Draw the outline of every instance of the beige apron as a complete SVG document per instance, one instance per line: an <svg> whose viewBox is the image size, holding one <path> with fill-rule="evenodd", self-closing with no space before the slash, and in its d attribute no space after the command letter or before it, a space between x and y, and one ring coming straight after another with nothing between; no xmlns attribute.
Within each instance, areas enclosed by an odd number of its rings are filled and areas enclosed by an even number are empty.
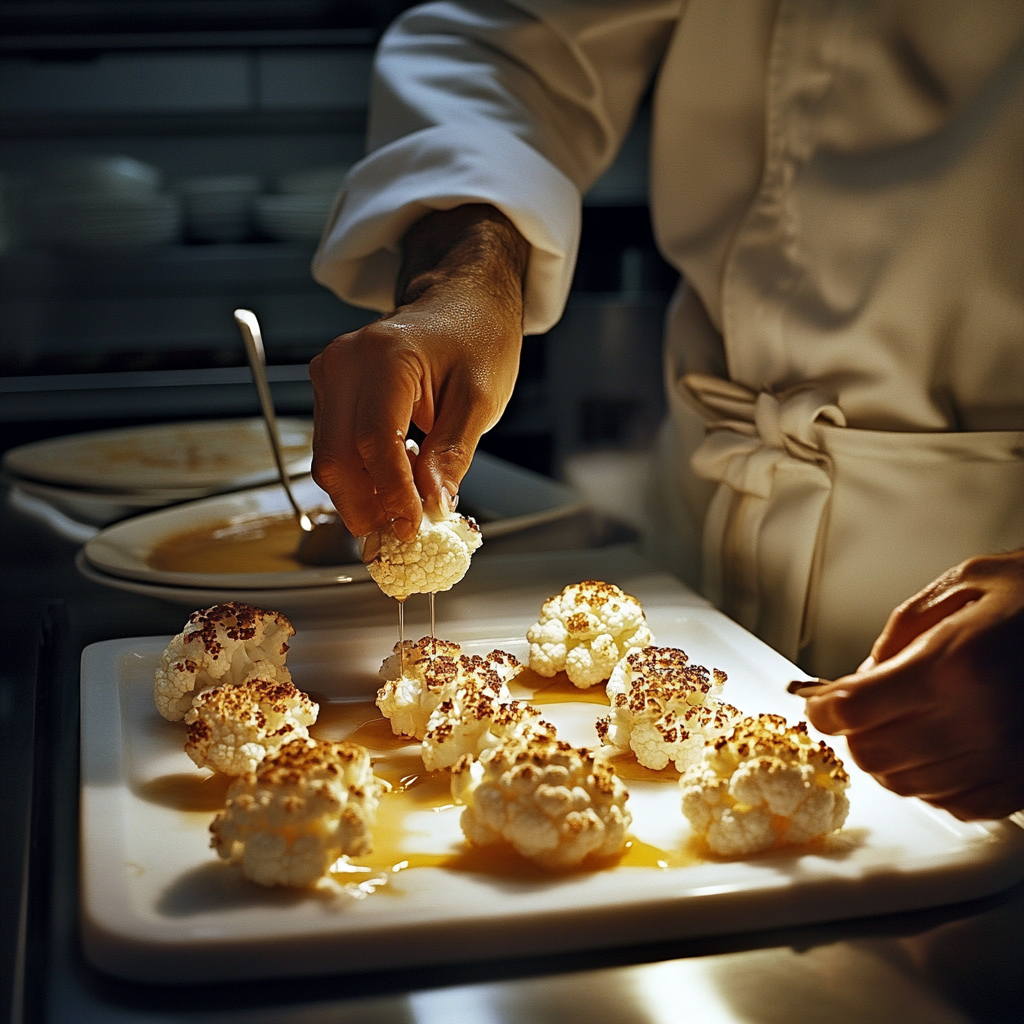
<svg viewBox="0 0 1024 1024"><path fill-rule="evenodd" d="M703 588L709 599L780 652L815 673L830 677L852 670L864 658L890 611L922 586L968 556L1024 547L1024 432L901 433L847 428L833 398L807 384L779 394L755 393L730 382L694 372L674 382L672 396L675 442L691 452L689 462L697 480L689 487L691 523L675 523L672 528L693 535L693 523L702 520ZM669 455L675 472L686 453L678 448ZM710 501L703 480L712 482ZM685 501L676 514L686 516Z"/></svg>

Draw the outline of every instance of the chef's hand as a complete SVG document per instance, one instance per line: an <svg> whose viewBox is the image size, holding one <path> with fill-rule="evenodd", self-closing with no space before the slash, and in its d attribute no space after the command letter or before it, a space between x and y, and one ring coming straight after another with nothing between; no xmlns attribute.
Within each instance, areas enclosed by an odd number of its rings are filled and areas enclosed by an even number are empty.
<svg viewBox="0 0 1024 1024"><path fill-rule="evenodd" d="M469 466L481 434L495 424L509 401L517 374L522 336L522 290L530 247L509 220L492 206L474 204L429 214L409 229L403 240L403 266L396 287L396 311L335 340L309 364L314 393L313 479L328 493L349 530L358 537L392 527L401 540L411 540L419 527L424 507L448 509ZM411 421L427 434L414 464L406 455L405 435Z"/></svg>
<svg viewBox="0 0 1024 1024"><path fill-rule="evenodd" d="M973 558L952 569L894 611L872 649L871 655L856 673L838 680L806 703L810 721L824 733L846 735L854 761L887 788L902 795L917 796L965 820L1003 817L1024 807L1024 550L1007 554Z"/></svg>

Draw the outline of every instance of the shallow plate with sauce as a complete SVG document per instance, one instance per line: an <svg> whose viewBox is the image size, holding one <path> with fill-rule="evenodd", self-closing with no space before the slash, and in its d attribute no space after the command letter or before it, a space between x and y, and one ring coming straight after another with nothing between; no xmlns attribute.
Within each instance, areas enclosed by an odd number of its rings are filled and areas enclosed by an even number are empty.
<svg viewBox="0 0 1024 1024"><path fill-rule="evenodd" d="M105 529L84 547L87 563L108 576L170 586L215 589L264 589L318 587L369 581L369 575L353 550L351 561L332 567L302 566L292 556L300 536L281 486L273 485L208 498L140 516ZM576 493L560 483L478 451L459 492L466 511L479 517L484 539L503 536L575 514L583 507ZM293 483L299 504L308 511L331 508L330 498L307 476Z"/></svg>
<svg viewBox="0 0 1024 1024"><path fill-rule="evenodd" d="M353 550L349 560L335 567L304 566L293 557L302 536L282 488L276 484L195 501L131 519L106 529L86 544L83 552L88 563L108 575L152 583L198 588L270 589L325 586L369 581L369 575ZM330 498L307 476L292 483L301 507L311 511L331 508Z"/></svg>

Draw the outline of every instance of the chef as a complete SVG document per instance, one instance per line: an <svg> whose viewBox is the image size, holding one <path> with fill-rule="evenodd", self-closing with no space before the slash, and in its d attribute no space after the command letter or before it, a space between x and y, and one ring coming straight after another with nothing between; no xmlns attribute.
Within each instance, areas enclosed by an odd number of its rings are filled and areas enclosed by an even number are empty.
<svg viewBox="0 0 1024 1024"><path fill-rule="evenodd" d="M523 334L544 333L559 319L569 290L579 234L581 196L609 165L647 91L653 96L650 196L656 239L683 281L667 315L665 359L670 416L660 437L658 498L652 510L662 559L731 616L814 674L836 680L808 700L808 717L825 732L846 734L856 762L895 792L918 795L965 818L1003 816L1024 806L1024 126L1024 4L994 0L619 2L467 2L433 3L405 13L384 36L376 62L367 157L351 171L314 263L315 276L348 302L389 312L373 324L335 340L310 366L317 401L314 473L356 535L388 527L407 539L427 508L452 506L480 435L499 419L514 385ZM403 448L410 419L427 433L414 469Z"/></svg>

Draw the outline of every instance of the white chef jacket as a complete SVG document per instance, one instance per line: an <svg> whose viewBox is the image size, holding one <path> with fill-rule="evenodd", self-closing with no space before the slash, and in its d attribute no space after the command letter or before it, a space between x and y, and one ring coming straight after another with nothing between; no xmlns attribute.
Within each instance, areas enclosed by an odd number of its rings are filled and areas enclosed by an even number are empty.
<svg viewBox="0 0 1024 1024"><path fill-rule="evenodd" d="M646 91L653 85L650 203L658 246L686 281L672 304L666 323L666 378L671 417L660 439L659 523L665 559L736 619L813 672L832 676L856 667L894 606L966 556L1024 547L1024 6L1014 0L683 0L432 3L404 14L384 36L376 61L367 157L350 173L313 265L316 278L349 302L381 310L392 309L402 233L426 212L470 202L489 202L509 216L532 246L525 290L524 331L543 333L562 315L579 237L580 196L610 164Z"/></svg>

